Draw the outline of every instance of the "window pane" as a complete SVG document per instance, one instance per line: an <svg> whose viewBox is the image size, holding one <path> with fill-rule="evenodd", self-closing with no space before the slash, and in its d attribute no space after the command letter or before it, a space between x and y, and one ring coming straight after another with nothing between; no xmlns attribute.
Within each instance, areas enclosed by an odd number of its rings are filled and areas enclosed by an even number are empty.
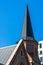
<svg viewBox="0 0 43 65"><path fill-rule="evenodd" d="M40 48L42 48L42 44L40 44Z"/></svg>
<svg viewBox="0 0 43 65"><path fill-rule="evenodd" d="M40 61L42 62L42 57L40 57Z"/></svg>
<svg viewBox="0 0 43 65"><path fill-rule="evenodd" d="M42 51L40 51L40 54L42 54Z"/></svg>
<svg viewBox="0 0 43 65"><path fill-rule="evenodd" d="M42 58L42 63L43 61L43 56Z"/></svg>

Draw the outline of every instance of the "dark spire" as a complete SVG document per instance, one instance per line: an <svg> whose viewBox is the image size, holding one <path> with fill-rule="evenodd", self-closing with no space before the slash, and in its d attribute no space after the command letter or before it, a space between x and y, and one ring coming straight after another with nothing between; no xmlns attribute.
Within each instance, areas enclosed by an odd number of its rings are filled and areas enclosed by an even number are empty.
<svg viewBox="0 0 43 65"><path fill-rule="evenodd" d="M21 38L25 39L30 38L34 38L33 33L33 32L30 19L28 8L28 6L26 6L25 16L23 26Z"/></svg>

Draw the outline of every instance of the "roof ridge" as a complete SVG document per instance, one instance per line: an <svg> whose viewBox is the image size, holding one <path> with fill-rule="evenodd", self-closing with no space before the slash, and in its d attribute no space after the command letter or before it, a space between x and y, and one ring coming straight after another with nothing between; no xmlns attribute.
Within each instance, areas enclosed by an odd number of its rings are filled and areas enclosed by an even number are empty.
<svg viewBox="0 0 43 65"><path fill-rule="evenodd" d="M6 65L10 65L9 64L11 60L15 54L22 41L24 39L21 39L18 43L16 47L12 53L6 64Z"/></svg>
<svg viewBox="0 0 43 65"><path fill-rule="evenodd" d="M13 44L15 45L4 46L6 47L1 47L0 49L2 49L15 46L18 44Z"/></svg>

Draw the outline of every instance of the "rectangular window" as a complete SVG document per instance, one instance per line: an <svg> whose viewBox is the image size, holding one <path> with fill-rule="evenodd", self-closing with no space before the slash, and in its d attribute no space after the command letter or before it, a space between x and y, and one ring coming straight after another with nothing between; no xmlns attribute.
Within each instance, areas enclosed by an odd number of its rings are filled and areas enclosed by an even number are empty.
<svg viewBox="0 0 43 65"><path fill-rule="evenodd" d="M43 56L42 58L42 63L43 61Z"/></svg>
<svg viewBox="0 0 43 65"><path fill-rule="evenodd" d="M40 54L42 54L42 51L40 51Z"/></svg>
<svg viewBox="0 0 43 65"><path fill-rule="evenodd" d="M40 57L40 61L42 62L42 57Z"/></svg>
<svg viewBox="0 0 43 65"><path fill-rule="evenodd" d="M42 48L42 44L40 44L40 48Z"/></svg>

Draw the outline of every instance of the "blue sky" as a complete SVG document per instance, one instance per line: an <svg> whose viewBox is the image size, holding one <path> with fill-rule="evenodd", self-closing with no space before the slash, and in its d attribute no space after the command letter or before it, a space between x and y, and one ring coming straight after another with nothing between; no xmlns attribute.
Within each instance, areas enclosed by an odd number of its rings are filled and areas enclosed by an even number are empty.
<svg viewBox="0 0 43 65"><path fill-rule="evenodd" d="M22 30L22 25L24 20L24 16L26 8L26 4L28 4L28 6L30 14L31 21L33 29L35 39L38 41L43 40L43 0L0 0L0 47L2 47L12 45L16 43L20 38Z"/></svg>

